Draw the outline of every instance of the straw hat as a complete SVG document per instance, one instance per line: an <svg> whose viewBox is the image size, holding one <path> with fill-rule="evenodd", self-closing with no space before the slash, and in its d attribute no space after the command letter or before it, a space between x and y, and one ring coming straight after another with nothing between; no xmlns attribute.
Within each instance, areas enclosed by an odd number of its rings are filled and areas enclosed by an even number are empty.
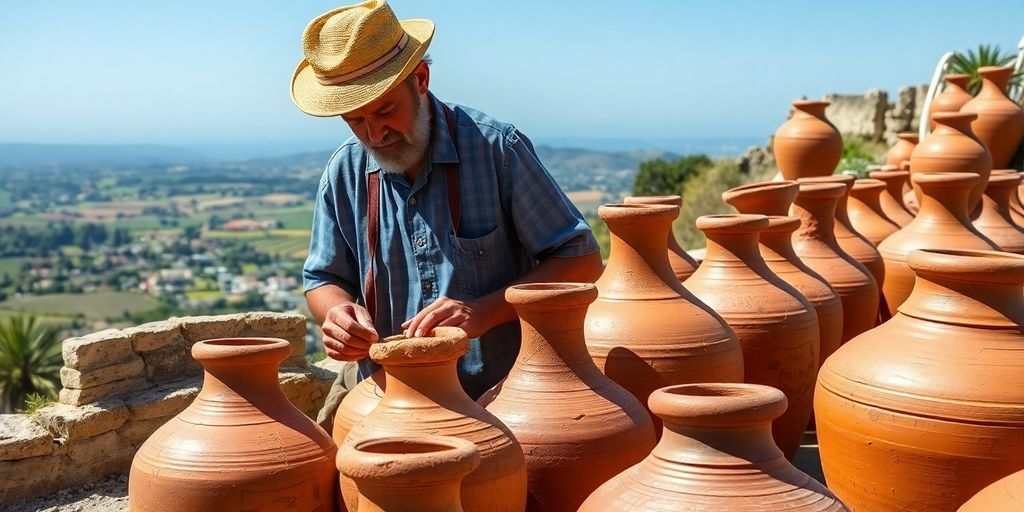
<svg viewBox="0 0 1024 512"><path fill-rule="evenodd" d="M324 13L310 22L303 33L302 42L305 58L298 66L292 78L291 95L294 102L304 113L316 116L335 116L355 110L377 99L408 76L421 60L433 36L434 26L432 21L425 19L399 21L386 1L370 0L357 5L346 6Z"/></svg>

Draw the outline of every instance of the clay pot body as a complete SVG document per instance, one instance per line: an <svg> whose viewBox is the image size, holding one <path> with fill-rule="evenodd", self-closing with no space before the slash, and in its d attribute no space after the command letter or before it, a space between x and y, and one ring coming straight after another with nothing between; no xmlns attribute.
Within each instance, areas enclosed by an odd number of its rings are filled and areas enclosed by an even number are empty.
<svg viewBox="0 0 1024 512"><path fill-rule="evenodd" d="M910 156L913 150L919 142L919 134L912 132L897 133L898 141L889 150L886 155L886 165L894 166L897 170L902 162L910 159Z"/></svg>
<svg viewBox="0 0 1024 512"><path fill-rule="evenodd" d="M961 112L977 114L977 118L971 122L971 129L979 140L985 144L991 155L993 168L1006 168L1020 145L1024 132L1024 110L1016 103L1006 96L1005 91L1013 72L1013 67L987 66L977 69L983 81L979 94L961 107Z"/></svg>
<svg viewBox="0 0 1024 512"><path fill-rule="evenodd" d="M857 179L851 189L847 207L849 220L854 229L863 236L876 247L883 240L900 229L898 225L885 217L881 207L881 195L886 192L886 184L878 180L872 179Z"/></svg>
<svg viewBox="0 0 1024 512"><path fill-rule="evenodd" d="M475 444L459 438L438 436L418 436L410 438L372 438L341 449L338 458L339 468L344 475L354 481L358 489L359 512L463 512L460 494L462 479L480 465L480 454Z"/></svg>
<svg viewBox="0 0 1024 512"><path fill-rule="evenodd" d="M517 285L506 289L506 300L514 306L521 320L522 343L519 355L507 378L479 401L509 427L523 448L526 458L528 481L527 510L575 512L590 493L610 478L642 460L654 447L656 438L652 420L645 407L633 395L601 373L587 352L583 331L583 325L588 305L597 298L597 289L591 284L553 283Z"/></svg>
<svg viewBox="0 0 1024 512"><path fill-rule="evenodd" d="M1005 477L986 487L963 505L957 512L989 512L993 511L1008 512L1024 512L1024 471L1019 471L1009 476Z"/></svg>
<svg viewBox="0 0 1024 512"><path fill-rule="evenodd" d="M818 321L813 306L796 290L772 272L760 255L758 241L760 234L770 223L765 215L702 215L695 224L707 235L707 252L702 265L687 282L687 288L724 318L736 333L743 349L745 382L772 386L784 392L789 403L789 409L772 423L775 442L791 460L795 455L811 414L813 390L819 359L820 346Z"/></svg>
<svg viewBox="0 0 1024 512"><path fill-rule="evenodd" d="M466 395L459 382L456 367L457 359L469 349L465 331L450 327L436 327L432 337L412 338L393 336L371 346L370 358L383 366L386 376L384 394L378 405L349 431L342 446L342 450L371 438L386 437L410 438L421 435L437 435L457 437L474 443L480 451L480 466L463 479L461 495L462 503L466 510L523 511L526 500L526 468L522 449L509 429L494 416ZM341 482L342 496L349 511L357 509L357 493L354 481L342 475Z"/></svg>
<svg viewBox="0 0 1024 512"><path fill-rule="evenodd" d="M192 355L205 369L203 386L195 400L184 410L154 432L138 450L132 464L129 481L129 504L132 511L170 511L221 512L227 510L270 510L282 503L289 503L296 510L337 510L337 474L334 463L337 448L327 433L290 403L279 387L277 366L292 353L288 341L271 338L231 338L202 341L192 346Z"/></svg>
<svg viewBox="0 0 1024 512"><path fill-rule="evenodd" d="M338 446L342 445L348 433L355 425L376 408L383 396L386 385L386 378L383 369L379 369L367 378L359 382L342 400L335 415L332 429L332 438Z"/></svg>
<svg viewBox="0 0 1024 512"><path fill-rule="evenodd" d="M883 289L883 294L890 311L895 311L911 293L915 279L914 274L907 264L907 257L914 249L961 249L1000 250L993 243L976 230L969 220L966 200L970 191L979 178L973 173L915 173L910 177L924 193L921 211L910 224L886 239L879 247L885 261L887 276Z"/></svg>
<svg viewBox="0 0 1024 512"><path fill-rule="evenodd" d="M1011 218L1015 224L1021 227L1024 227L1024 205L1021 201L1020 196L1021 189L1024 185L1024 184L1020 185L1015 193L1011 194L1009 206ZM1000 173L1008 173L1019 174L1018 171L1011 169L1003 169L999 170L993 170L993 174Z"/></svg>
<svg viewBox="0 0 1024 512"><path fill-rule="evenodd" d="M929 111L931 115L940 112L959 112L962 107L974 97L967 91L971 76L966 74L949 74L944 77L946 84L942 92L933 98ZM935 120L930 120L930 129L934 130L936 126Z"/></svg>
<svg viewBox="0 0 1024 512"><path fill-rule="evenodd" d="M681 247L670 228L668 236L668 257L670 266L674 274L679 281L684 281L698 268L698 263ZM624 198L623 204L644 204L665 205L681 207L682 201L680 196L674 195L667 196L631 196Z"/></svg>
<svg viewBox="0 0 1024 512"><path fill-rule="evenodd" d="M845 344L826 361L819 374L815 403L821 460L828 486L850 507L859 512L889 512L899 510L952 511L989 483L1024 467L1024 305L1020 288L1024 285L1024 256L992 251L918 250L911 253L908 263L918 276L913 292L891 320Z"/></svg>
<svg viewBox="0 0 1024 512"><path fill-rule="evenodd" d="M1024 230L1014 223L1011 217L1010 206L1011 195L1015 195L1021 177L1019 173L994 173L990 178L982 202L982 208L977 218L973 220L974 227L1004 251L1020 254L1024 254Z"/></svg>
<svg viewBox="0 0 1024 512"><path fill-rule="evenodd" d="M884 217L898 226L902 227L911 222L914 216L906 207L903 201L903 195L906 183L909 178L909 171L903 170L889 166L882 166L879 170L870 172L868 177L884 182L886 189L879 195L879 203Z"/></svg>
<svg viewBox="0 0 1024 512"><path fill-rule="evenodd" d="M937 123L936 129L917 145L912 154L910 161L911 183L919 205L922 200L922 192L913 179L914 174L924 172L973 172L981 177L971 189L968 199L968 211L972 211L979 203L992 169L992 158L987 148L975 135L971 129L971 123L977 118L976 114L944 112L932 115L932 119Z"/></svg>
<svg viewBox="0 0 1024 512"><path fill-rule="evenodd" d="M838 129L825 117L825 109L830 103L823 101L801 101L793 101L794 115L779 127L774 135L772 146L777 165L783 177L788 180L795 180L802 177L825 176L832 174L842 155L842 139Z"/></svg>
<svg viewBox="0 0 1024 512"><path fill-rule="evenodd" d="M656 205L606 205L599 208L599 216L608 224L611 240L611 249L606 267L596 283L599 295L587 312L584 331L588 351L598 367L604 374L629 391L643 404L655 389L669 385L698 382L741 382L743 378L743 354L735 333L718 314L688 291L674 276L667 262L667 233L678 212L678 208Z"/></svg>
<svg viewBox="0 0 1024 512"><path fill-rule="evenodd" d="M593 493L581 507L579 512L633 512L712 511L746 512L783 510L798 512L847 510L830 491L788 462L772 440L771 423L786 409L786 398L781 392L770 387L750 384L698 384L663 388L652 394L650 408L664 420L665 429L659 444L645 460L610 480Z"/></svg>
<svg viewBox="0 0 1024 512"><path fill-rule="evenodd" d="M801 183L798 194L791 209L791 214L801 220L801 225L793 237L793 249L804 264L826 280L840 297L843 309L843 342L873 327L877 318L880 298L878 285L869 271L840 248L834 234L835 212L838 199L844 192L845 186L840 183Z"/></svg>

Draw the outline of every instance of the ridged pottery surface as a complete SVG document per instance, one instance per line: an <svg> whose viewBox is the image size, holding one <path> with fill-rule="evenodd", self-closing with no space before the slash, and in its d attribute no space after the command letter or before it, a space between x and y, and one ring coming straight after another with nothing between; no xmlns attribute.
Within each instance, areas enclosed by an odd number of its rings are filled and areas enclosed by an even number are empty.
<svg viewBox="0 0 1024 512"><path fill-rule="evenodd" d="M971 129L990 151L994 168L1003 168L1007 167L1018 148L1024 135L1024 110L1016 103L1007 97L1005 92L1010 79L1014 72L1012 67L986 66L978 69L982 82L982 86L978 94L961 108L961 112L977 114L977 118L971 123Z"/></svg>
<svg viewBox="0 0 1024 512"><path fill-rule="evenodd" d="M998 173L994 170L982 200L982 208L977 218L973 220L974 227L1004 251L1020 254L1024 254L1024 230L1013 222L1010 210L1011 196L1015 195L1022 176L1017 172L1008 173Z"/></svg>
<svg viewBox="0 0 1024 512"><path fill-rule="evenodd" d="M992 158L988 150L972 131L971 124L977 117L974 113L962 113L943 112L932 115L932 119L937 123L936 129L917 145L912 154L910 161L911 175L924 172L973 172L981 177L971 189L968 199L968 211L974 210L980 201L992 169ZM919 205L922 200L922 193L915 181L911 177L911 183Z"/></svg>
<svg viewBox="0 0 1024 512"><path fill-rule="evenodd" d="M911 222L914 216L906 207L903 201L903 195L909 176L909 171L890 166L882 166L877 170L869 173L869 177L883 182L886 186L885 190L879 197L879 203L885 217L899 227L903 227Z"/></svg>
<svg viewBox="0 0 1024 512"><path fill-rule="evenodd" d="M910 169L910 160L902 162L899 169L902 171L906 171L908 175L902 198L902 201L905 207L912 215L916 216L919 210L919 204L916 193L911 186L909 177Z"/></svg>
<svg viewBox="0 0 1024 512"><path fill-rule="evenodd" d="M654 452L643 461L605 483L586 500L579 512L637 512L714 511L744 512L791 511L795 512L846 511L842 503L825 487L790 464L773 441L771 433L772 420L782 415L786 408L786 397L778 390L770 387L750 384L697 384L663 388L652 394L650 408L664 420L664 433Z"/></svg>
<svg viewBox="0 0 1024 512"><path fill-rule="evenodd" d="M1023 205L1020 198L1021 192L1021 188L1024 187L1024 183L1021 183L1015 193L1011 194L1010 201L1010 210L1011 218L1017 226L1024 227L1024 203ZM1006 173L1019 174L1015 169L1000 169L998 170L993 170L993 175Z"/></svg>
<svg viewBox="0 0 1024 512"><path fill-rule="evenodd" d="M480 466L463 479L461 499L465 510L523 511L526 501L526 467L522 449L509 429L494 416L466 395L457 379L456 360L469 349L465 331L451 327L436 327L431 337L412 338L393 336L371 346L370 358L385 368L386 380L384 395L376 408L351 429L342 446L342 450L366 440L381 437L410 437L422 435L453 436L473 442L480 451ZM342 496L349 511L356 510L357 492L352 480L343 476L341 480Z"/></svg>
<svg viewBox="0 0 1024 512"><path fill-rule="evenodd" d="M386 380L383 369L379 369L369 377L359 382L342 400L335 415L333 424L332 437L336 444L341 446L351 428L376 408L383 396Z"/></svg>
<svg viewBox="0 0 1024 512"><path fill-rule="evenodd" d="M885 238L899 230L900 226L885 217L881 204L881 197L886 191L886 184L879 180L869 178L856 180L851 190L847 206L848 216L852 227L876 247Z"/></svg>
<svg viewBox="0 0 1024 512"><path fill-rule="evenodd" d="M653 422L645 407L633 395L601 373L587 352L583 331L583 323L588 307L598 296L593 284L551 283L515 285L506 290L506 300L516 308L522 324L522 343L519 355L507 378L479 401L512 431L523 448L526 458L528 481L527 510L575 512L590 493L607 480L640 461L650 453L656 442Z"/></svg>
<svg viewBox="0 0 1024 512"><path fill-rule="evenodd" d="M838 129L825 117L825 110L830 102L801 100L792 102L794 109L793 116L779 127L774 135L772 146L777 165L783 177L788 180L794 180L802 177L823 176L832 174L842 155L842 139Z"/></svg>
<svg viewBox="0 0 1024 512"><path fill-rule="evenodd" d="M480 454L475 444L459 438L439 436L419 436L410 438L396 437L372 438L343 448L338 454L338 464L342 474L355 482L359 492L359 512L463 512L460 494L462 480L480 465Z"/></svg>
<svg viewBox="0 0 1024 512"><path fill-rule="evenodd" d="M897 170L901 162L909 160L912 152L919 141L919 135L914 132L897 133L898 142L890 148L886 154L886 165L894 166Z"/></svg>
<svg viewBox="0 0 1024 512"><path fill-rule="evenodd" d="M921 210L912 223L886 239L879 247L885 261L887 278L882 292L891 312L895 310L909 295L914 286L915 278L907 263L907 257L914 249L955 249L1000 250L994 244L975 229L968 216L967 199L969 192L979 179L975 173L914 173L911 178L924 192Z"/></svg>
<svg viewBox="0 0 1024 512"><path fill-rule="evenodd" d="M205 369L203 386L195 400L183 411L155 431L143 444L135 455L130 472L128 493L130 510L150 512L218 512L238 510L271 512L285 509L300 511L333 511L337 509L337 474L334 463L337 448L327 433L291 404L280 389L277 368L292 353L288 341L272 338L227 338L199 342L192 346L192 355Z"/></svg>
<svg viewBox="0 0 1024 512"><path fill-rule="evenodd" d="M585 337L589 353L604 374L629 391L643 404L655 389L669 385L704 381L717 382L743 382L743 354L735 333L718 314L688 291L673 275L667 260L667 234L679 208L653 205L606 205L600 207L598 213L608 226L611 240L609 259L602 275L595 283L599 292L598 298L589 308L585 322Z"/></svg>
<svg viewBox="0 0 1024 512"><path fill-rule="evenodd" d="M972 76L965 74L949 74L944 77L946 85L942 92L934 97L929 110L930 114L941 112L957 112L974 97L966 90ZM930 129L934 130L936 126L935 120L930 120Z"/></svg>
<svg viewBox="0 0 1024 512"><path fill-rule="evenodd" d="M674 274L679 281L685 281L696 269L698 264L679 244L671 229L670 228L668 236L668 257L670 266ZM673 206L680 208L682 204L681 196L675 195L668 195L666 196L629 196L623 199L624 204L642 204L665 205Z"/></svg>
<svg viewBox="0 0 1024 512"><path fill-rule="evenodd" d="M843 307L843 342L873 327L877 319L880 299L879 287L869 271L840 248L834 234L835 212L837 201L844 194L845 186L840 183L801 183L797 197L793 203L791 214L801 220L801 225L793 237L793 247L800 260L829 283L839 296Z"/></svg>
<svg viewBox="0 0 1024 512"><path fill-rule="evenodd" d="M1007 512L1024 512L1024 470L1003 478L986 487L962 506L957 512L990 512L994 511Z"/></svg>
<svg viewBox="0 0 1024 512"><path fill-rule="evenodd" d="M1020 289L1024 283L1024 256L998 252L933 250L912 252L908 261L918 277L912 294L891 320L844 345L828 359L820 372L815 399L821 461L829 486L850 508L859 512L923 511L952 512L989 483L1024 467L1024 303ZM984 510L1003 512L1003 507Z"/></svg>
<svg viewBox="0 0 1024 512"><path fill-rule="evenodd" d="M758 241L760 234L770 223L765 215L702 215L695 223L707 236L707 252L702 265L687 282L687 288L724 318L736 333L743 349L745 382L771 386L783 391L789 402L789 409L773 422L772 430L776 443L791 460L795 455L811 414L814 384L819 363L820 344L818 319L813 307L803 295L772 272L760 255Z"/></svg>

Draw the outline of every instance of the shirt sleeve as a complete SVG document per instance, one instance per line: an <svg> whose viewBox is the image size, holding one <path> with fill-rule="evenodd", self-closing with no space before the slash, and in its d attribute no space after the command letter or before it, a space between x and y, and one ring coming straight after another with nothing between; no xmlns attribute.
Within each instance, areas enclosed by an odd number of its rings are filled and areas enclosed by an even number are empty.
<svg viewBox="0 0 1024 512"><path fill-rule="evenodd" d="M309 253L303 267L303 284L306 292L327 284L336 284L356 300L361 297L358 274L358 265L355 255L341 233L336 207L336 196L330 180L330 165L320 182L314 208Z"/></svg>
<svg viewBox="0 0 1024 512"><path fill-rule="evenodd" d="M567 197L537 157L532 144L526 136L514 128L505 137L504 159L502 173L510 191L505 198L507 211L511 213L516 234L531 255L541 260L550 256L563 257L575 257L598 251L599 247L584 217Z"/></svg>

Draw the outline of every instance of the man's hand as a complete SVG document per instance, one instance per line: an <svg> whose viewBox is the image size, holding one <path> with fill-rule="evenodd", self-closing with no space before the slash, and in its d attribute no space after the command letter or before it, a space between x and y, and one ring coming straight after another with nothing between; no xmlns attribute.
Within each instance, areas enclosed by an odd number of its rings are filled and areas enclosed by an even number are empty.
<svg viewBox="0 0 1024 512"><path fill-rule="evenodd" d="M477 338L486 332L491 326L489 322L490 318L482 301L473 301L465 302L445 297L441 297L418 313L415 317L403 323L402 327L407 337L419 337L427 335L437 326L451 326L458 327L465 331L470 338Z"/></svg>
<svg viewBox="0 0 1024 512"><path fill-rule="evenodd" d="M370 345L378 340L378 335L368 312L363 306L353 303L343 303L330 308L327 313L322 326L325 349L328 356L334 359L345 361L355 361L367 357Z"/></svg>

